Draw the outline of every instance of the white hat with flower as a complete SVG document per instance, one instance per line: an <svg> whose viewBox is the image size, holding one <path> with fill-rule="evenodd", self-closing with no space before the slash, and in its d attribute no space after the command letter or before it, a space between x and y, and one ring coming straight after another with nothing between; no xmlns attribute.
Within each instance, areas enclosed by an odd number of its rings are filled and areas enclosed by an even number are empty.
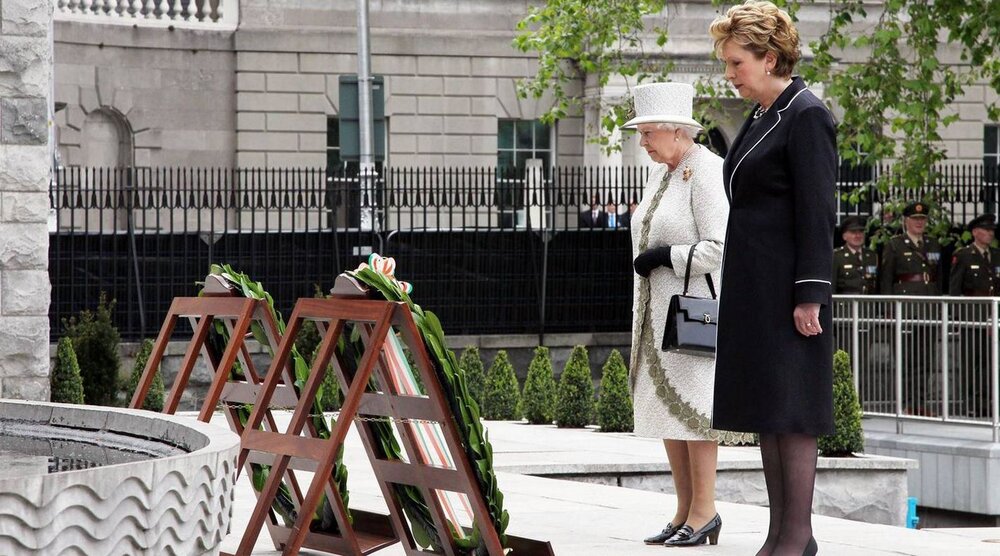
<svg viewBox="0 0 1000 556"><path fill-rule="evenodd" d="M665 123L691 126L703 130L703 126L692 117L693 109L694 87L688 83L664 82L639 85L633 89L633 115L626 123L622 125L622 129L633 129L640 124L647 123Z"/></svg>

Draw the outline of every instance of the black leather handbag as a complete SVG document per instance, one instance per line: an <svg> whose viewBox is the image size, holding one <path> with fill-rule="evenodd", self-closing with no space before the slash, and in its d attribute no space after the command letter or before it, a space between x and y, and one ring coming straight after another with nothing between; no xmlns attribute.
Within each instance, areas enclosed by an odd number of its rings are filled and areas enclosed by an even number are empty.
<svg viewBox="0 0 1000 556"><path fill-rule="evenodd" d="M668 351L708 357L714 357L716 350L716 340L718 320L718 301L711 274L705 276L712 298L688 296L690 273L695 246L692 246L689 252L686 267L683 293L673 295L669 304L662 349Z"/></svg>

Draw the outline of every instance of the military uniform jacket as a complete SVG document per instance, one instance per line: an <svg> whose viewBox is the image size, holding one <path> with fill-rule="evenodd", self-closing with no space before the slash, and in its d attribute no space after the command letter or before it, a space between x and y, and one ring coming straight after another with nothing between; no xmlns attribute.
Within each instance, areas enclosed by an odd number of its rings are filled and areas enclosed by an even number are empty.
<svg viewBox="0 0 1000 556"><path fill-rule="evenodd" d="M724 183L730 207L722 270L717 347L713 428L721 430L775 433L833 434L832 385L833 333L831 313L831 273L835 219L835 186L837 170L836 136L833 118L823 103L812 94L797 76L759 120L747 119L728 152L724 165ZM823 334L806 338L795 329L793 314L796 305L806 303L819 303Z"/></svg>
<svg viewBox="0 0 1000 556"><path fill-rule="evenodd" d="M878 261L877 256L873 251L863 248L857 253L853 253L846 245L834 250L833 276L834 280L834 294L873 294L877 292Z"/></svg>
<svg viewBox="0 0 1000 556"><path fill-rule="evenodd" d="M880 274L880 292L884 295L921 295L932 296L941 295L940 270L941 246L936 240L925 236L919 250L906 233L892 237L885 246L881 258L882 264Z"/></svg>
<svg viewBox="0 0 1000 556"><path fill-rule="evenodd" d="M1000 295L1000 249L989 247L989 261L973 244L959 249L954 253L949 284L949 294L955 296L989 296Z"/></svg>

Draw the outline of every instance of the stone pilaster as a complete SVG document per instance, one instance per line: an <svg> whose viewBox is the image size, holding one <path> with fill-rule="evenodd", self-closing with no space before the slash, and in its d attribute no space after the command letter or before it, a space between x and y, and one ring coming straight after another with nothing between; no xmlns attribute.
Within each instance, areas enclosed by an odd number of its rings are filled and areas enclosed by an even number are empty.
<svg viewBox="0 0 1000 556"><path fill-rule="evenodd" d="M49 399L49 332L48 313L51 291L48 273L48 188L50 168L49 106L51 101L52 59L52 2L37 0L0 0L0 397L42 400Z"/></svg>

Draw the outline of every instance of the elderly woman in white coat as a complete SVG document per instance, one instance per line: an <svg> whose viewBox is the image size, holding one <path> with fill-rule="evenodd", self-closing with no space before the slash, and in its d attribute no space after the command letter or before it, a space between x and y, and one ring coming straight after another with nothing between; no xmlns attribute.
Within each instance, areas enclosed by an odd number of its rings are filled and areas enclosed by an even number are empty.
<svg viewBox="0 0 1000 556"><path fill-rule="evenodd" d="M643 541L650 545L686 546L718 542L722 522L714 504L718 442L740 443L748 440L747 435L711 430L715 359L661 350L669 301L674 294L682 293L688 256L694 248L689 295L706 297L710 295L705 274L713 274L714 284L720 284L720 270L729 208L722 181L722 159L693 141L702 126L692 118L693 86L680 83L655 83L634 88L635 116L622 127L639 131L640 144L658 165L651 173L640 204L631 219L635 277L630 377L634 402L634 428L636 435L663 439L677 495L678 506L665 529Z"/></svg>

